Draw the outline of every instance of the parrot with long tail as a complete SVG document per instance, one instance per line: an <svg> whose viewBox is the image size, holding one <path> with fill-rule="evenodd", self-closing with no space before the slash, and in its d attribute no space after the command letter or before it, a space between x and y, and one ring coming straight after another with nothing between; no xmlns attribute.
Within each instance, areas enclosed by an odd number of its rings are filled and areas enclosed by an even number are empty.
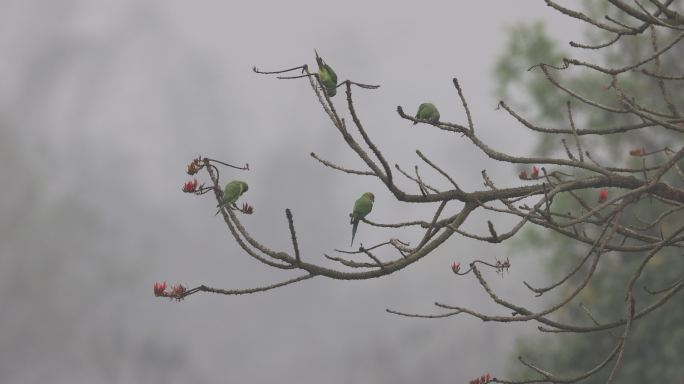
<svg viewBox="0 0 684 384"><path fill-rule="evenodd" d="M319 69L318 73L318 77L322 86L324 91L328 97L332 97L336 95L337 80L337 76L333 69L327 64L323 60L318 54L316 50L315 51L317 64Z"/></svg>
<svg viewBox="0 0 684 384"><path fill-rule="evenodd" d="M374 194L370 192L365 192L360 198L355 201L352 214L351 213L352 235L351 245L353 245L354 238L359 224L360 220L366 217L371 211L373 206L374 200Z"/></svg>

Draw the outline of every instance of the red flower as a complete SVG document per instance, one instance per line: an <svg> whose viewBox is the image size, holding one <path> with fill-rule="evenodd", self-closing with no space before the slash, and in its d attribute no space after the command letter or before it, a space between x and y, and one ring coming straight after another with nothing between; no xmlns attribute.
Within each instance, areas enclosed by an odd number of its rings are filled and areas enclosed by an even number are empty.
<svg viewBox="0 0 684 384"><path fill-rule="evenodd" d="M254 208L252 206L247 203L243 203L242 210L243 213L251 215L254 212Z"/></svg>
<svg viewBox="0 0 684 384"><path fill-rule="evenodd" d="M488 383L491 379L491 377L489 373L486 374L481 376L481 377L473 379L469 381L469 384L484 384Z"/></svg>
<svg viewBox="0 0 684 384"><path fill-rule="evenodd" d="M187 172L189 175L193 175L197 173L202 167L200 164L200 158L195 158L192 162L188 164L187 168Z"/></svg>
<svg viewBox="0 0 684 384"><path fill-rule="evenodd" d="M199 182L195 179L191 180L193 181L189 181L185 183L184 184L182 190L184 192L189 193L193 193L197 191L198 183Z"/></svg>
<svg viewBox="0 0 684 384"><path fill-rule="evenodd" d="M599 194L598 201L600 203L605 202L608 198L608 190L604 188L599 190Z"/></svg>
<svg viewBox="0 0 684 384"><path fill-rule="evenodd" d="M642 148L633 149L629 151L629 155L639 157L647 155L646 154L646 152L645 148L642 147Z"/></svg>
<svg viewBox="0 0 684 384"><path fill-rule="evenodd" d="M528 174L526 170L524 170L519 173L519 178L523 180L527 180L528 178Z"/></svg>
<svg viewBox="0 0 684 384"><path fill-rule="evenodd" d="M535 166L533 166L531 174L532 178L537 178L539 175L539 171L540 171L539 167Z"/></svg>
<svg viewBox="0 0 684 384"><path fill-rule="evenodd" d="M155 296L166 296L166 295L165 291L167 287L167 283L165 282L161 283L157 282L155 282L154 287L154 292Z"/></svg>
<svg viewBox="0 0 684 384"><path fill-rule="evenodd" d="M176 297L181 296L184 292L185 294L186 288L181 284L176 284L175 286L174 284L171 290L170 295Z"/></svg>
<svg viewBox="0 0 684 384"><path fill-rule="evenodd" d="M460 269L460 262L453 262L452 267L451 265L452 270L454 273L458 273Z"/></svg>

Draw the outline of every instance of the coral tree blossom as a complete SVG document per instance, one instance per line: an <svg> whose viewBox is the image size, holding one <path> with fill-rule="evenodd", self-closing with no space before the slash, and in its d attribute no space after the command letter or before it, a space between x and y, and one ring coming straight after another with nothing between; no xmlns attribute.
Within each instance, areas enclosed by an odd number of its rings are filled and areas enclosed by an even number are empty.
<svg viewBox="0 0 684 384"><path fill-rule="evenodd" d="M165 282L161 283L157 282L155 282L154 287L154 292L155 296L166 296L165 291L167 287L167 283Z"/></svg>
<svg viewBox="0 0 684 384"><path fill-rule="evenodd" d="M608 198L608 190L604 188L605 189L600 189L599 192L598 202L600 203L605 202Z"/></svg>
<svg viewBox="0 0 684 384"><path fill-rule="evenodd" d="M533 178L537 178L539 176L540 168L536 166L533 166L531 174L532 179Z"/></svg>
<svg viewBox="0 0 684 384"><path fill-rule="evenodd" d="M198 183L197 179L193 179L192 181L187 181L189 182L184 183L182 190L184 192L189 193L196 192L198 187Z"/></svg>

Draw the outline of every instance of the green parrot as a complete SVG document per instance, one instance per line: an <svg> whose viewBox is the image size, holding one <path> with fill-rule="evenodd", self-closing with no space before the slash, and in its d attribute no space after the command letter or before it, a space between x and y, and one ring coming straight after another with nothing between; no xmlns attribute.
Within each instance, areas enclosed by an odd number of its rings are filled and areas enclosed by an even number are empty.
<svg viewBox="0 0 684 384"><path fill-rule="evenodd" d="M416 119L425 120L433 123L439 121L440 115L438 110L433 103L422 103L419 107L416 115ZM419 122L414 122L414 126Z"/></svg>
<svg viewBox="0 0 684 384"><path fill-rule="evenodd" d="M370 192L366 192L355 202L351 216L352 232L352 236L351 245L353 245L355 235L360 220L370 213L372 209L374 201L374 194Z"/></svg>
<svg viewBox="0 0 684 384"><path fill-rule="evenodd" d="M333 97L336 93L337 80L337 76L333 69L327 64L323 60L318 54L315 49L316 59L319 69L318 76L325 92L328 97Z"/></svg>
<svg viewBox="0 0 684 384"><path fill-rule="evenodd" d="M225 187L223 192L223 196L217 206L218 208L216 215L220 212L223 207L229 206L233 204L237 201L240 196L248 190L248 185L244 181L234 180L227 183Z"/></svg>

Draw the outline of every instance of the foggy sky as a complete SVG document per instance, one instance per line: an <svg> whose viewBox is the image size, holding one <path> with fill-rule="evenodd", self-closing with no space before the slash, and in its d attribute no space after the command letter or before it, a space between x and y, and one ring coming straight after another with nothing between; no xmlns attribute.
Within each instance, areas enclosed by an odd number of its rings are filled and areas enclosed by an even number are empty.
<svg viewBox="0 0 684 384"><path fill-rule="evenodd" d="M493 286L510 299L530 298L520 282L532 257L518 256L508 244L485 245L455 236L426 259L392 275L370 281L346 282L317 278L265 293L243 296L194 295L179 304L152 296L155 280L232 289L265 285L295 276L257 264L239 249L219 216L213 217L216 201L209 195L197 197L181 193L186 163L199 154L236 164L250 163L250 173L222 169L222 179L243 178L251 186L244 198L257 212L242 220L253 235L273 249L291 250L284 209L292 208L304 260L325 263L323 254L347 246L351 234L347 217L356 197L368 189L377 195L370 219L387 222L427 217L431 208L397 203L376 179L349 176L323 167L309 156L310 151L351 169L363 167L328 121L305 80L285 81L252 73L252 65L268 71L314 62L314 47L335 68L340 78L381 85L380 90L355 90L356 106L367 130L389 160L410 171L420 160L414 153L418 148L452 175L464 190L482 189L481 170L486 169L499 185L516 184L517 169L486 160L460 137L422 125L413 127L395 113L398 104L411 114L424 100L436 103L444 121L466 122L451 80L459 77L481 138L493 148L519 154L531 149L535 139L496 107L492 68L506 41L505 26L523 21L546 20L552 35L564 42L580 37L578 26L537 1L417 2L287 2L165 1L0 0L0 173L4 184L0 200L0 383L148 382L333 383L369 383L464 382L485 372L502 374L517 336L530 327L485 324L467 317L432 320L405 319L385 313L385 308L422 313L436 312L433 301L470 306L498 313L471 277L456 279L449 267L452 261L512 257L514 266L505 278L490 276ZM419 233L359 227L357 241L369 245L395 236L415 241ZM477 215L465 224L470 231L486 232L486 216ZM446 182L422 167L424 179L446 189ZM399 181L406 190L418 192L407 180ZM334 99L342 110L343 95Z"/></svg>

